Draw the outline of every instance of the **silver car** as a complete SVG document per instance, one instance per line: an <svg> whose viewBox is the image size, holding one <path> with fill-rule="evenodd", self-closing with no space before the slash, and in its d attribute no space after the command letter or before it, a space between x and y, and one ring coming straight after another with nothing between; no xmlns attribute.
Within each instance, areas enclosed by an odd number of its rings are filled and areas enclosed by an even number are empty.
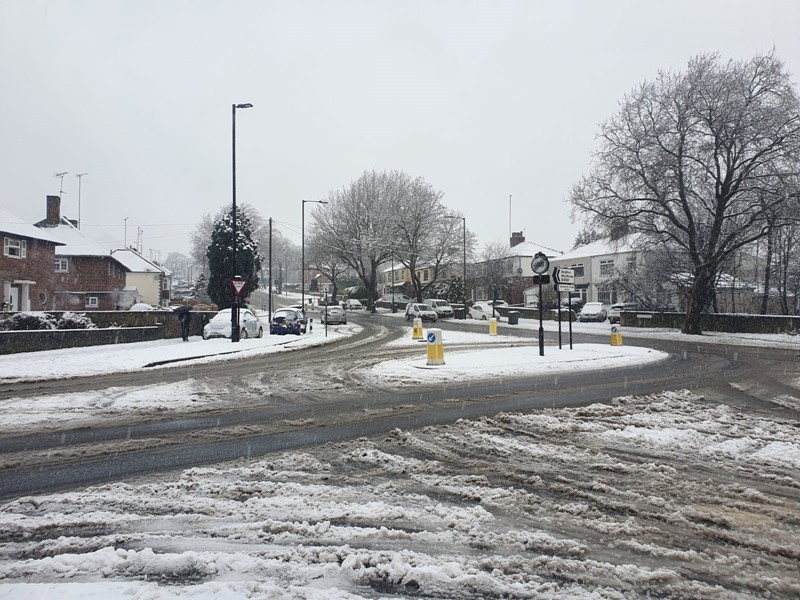
<svg viewBox="0 0 800 600"><path fill-rule="evenodd" d="M347 316L345 311L342 307L336 306L327 306L320 314L320 319L323 324L347 324Z"/></svg>
<svg viewBox="0 0 800 600"><path fill-rule="evenodd" d="M231 338L231 309L227 308L219 311L203 329L203 339L220 338ZM263 326L253 311L247 308L239 308L239 315L240 338L244 339L250 337L260 338L263 337Z"/></svg>

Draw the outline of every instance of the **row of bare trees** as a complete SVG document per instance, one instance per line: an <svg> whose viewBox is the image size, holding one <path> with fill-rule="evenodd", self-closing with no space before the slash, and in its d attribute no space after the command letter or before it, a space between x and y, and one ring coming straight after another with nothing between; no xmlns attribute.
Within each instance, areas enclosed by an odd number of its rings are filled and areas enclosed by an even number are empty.
<svg viewBox="0 0 800 600"><path fill-rule="evenodd" d="M684 72L661 72L654 81L643 83L622 100L619 111L600 127L600 143L589 174L574 186L570 197L574 217L585 221L589 229L602 231L612 239L626 236L658 258L663 274L688 274L688 298L684 333L700 333L700 316L714 301L715 284L723 270L735 261L744 249L763 246L769 255L765 263L773 269L772 253L780 254L778 270L786 304L792 284L791 271L796 262L797 228L800 221L800 102L787 70L774 52L747 60L722 62L716 54L693 58ZM773 282L771 270L764 279L766 303Z"/></svg>
<svg viewBox="0 0 800 600"><path fill-rule="evenodd" d="M324 204L316 205L312 214L312 221L306 241L307 265L319 271L335 282L344 271L351 269L365 286L369 305L373 306L378 294L379 270L392 261L409 269L416 300L421 301L429 287L439 280L445 268L453 264L460 264L464 245L461 215L450 211L442 201L443 193L433 188L423 177L414 178L401 171L366 171L348 186L330 192ZM467 231L467 254L471 253L475 236ZM428 279L423 281L420 275L422 269L428 270Z"/></svg>

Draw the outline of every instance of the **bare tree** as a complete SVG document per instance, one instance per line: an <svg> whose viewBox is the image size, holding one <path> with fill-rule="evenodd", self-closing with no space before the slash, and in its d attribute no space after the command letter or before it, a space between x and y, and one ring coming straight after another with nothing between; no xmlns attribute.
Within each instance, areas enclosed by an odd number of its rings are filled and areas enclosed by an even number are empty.
<svg viewBox="0 0 800 600"><path fill-rule="evenodd" d="M421 177L412 180L401 172L398 176L398 184L394 190L397 196L391 200L394 207L394 233L393 251L395 259L409 269L416 299L420 303L426 293L439 279L446 266L461 261L463 249L463 232L460 220L456 218L447 218L460 216L451 213L442 201L443 194L435 189ZM424 281L420 274L426 270L428 277Z"/></svg>
<svg viewBox="0 0 800 600"><path fill-rule="evenodd" d="M338 299L338 291L340 279L347 272L348 267L344 262L336 253L331 251L332 247L321 235L319 230L313 230L311 235L306 240L306 259L307 267L317 270L331 282L332 288L332 292L331 301L335 304Z"/></svg>
<svg viewBox="0 0 800 600"><path fill-rule="evenodd" d="M366 288L369 308L373 309L377 291L377 268L391 256L394 233L393 211L397 208L392 201L399 197L398 188L402 179L399 173L367 171L347 188L330 192L327 205L320 205L312 214L312 232L327 243L330 251L348 266L353 269Z"/></svg>
<svg viewBox="0 0 800 600"><path fill-rule="evenodd" d="M625 98L618 113L600 128L601 146L590 174L574 186L570 197L576 215L610 235L628 232L651 248L660 244L683 254L690 267L690 289L683 332L700 334L700 317L711 302L719 269L738 249L766 235L768 228L766 216L787 202L798 203L786 190L785 177L800 170L800 122L798 98L783 63L772 53L745 61L731 61L722 65L717 55L701 55L691 60L685 73L661 72L654 82L644 83ZM776 211L782 215L800 215L796 205L793 211Z"/></svg>
<svg viewBox="0 0 800 600"><path fill-rule="evenodd" d="M507 243L498 240L488 243L485 247L481 255L480 276L491 300L498 300L502 295L503 289L507 281L513 275L513 260L509 255L509 248ZM493 317L494 315L494 305L493 307Z"/></svg>

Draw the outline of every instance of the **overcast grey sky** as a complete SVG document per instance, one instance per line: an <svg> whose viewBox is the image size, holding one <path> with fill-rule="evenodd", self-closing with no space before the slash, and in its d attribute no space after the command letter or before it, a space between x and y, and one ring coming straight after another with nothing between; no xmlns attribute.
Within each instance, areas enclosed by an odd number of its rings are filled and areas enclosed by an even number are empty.
<svg viewBox="0 0 800 600"><path fill-rule="evenodd" d="M301 199L319 199L369 170L398 169L425 178L444 193L445 204L466 215L467 227L478 235L481 244L508 238L509 230L524 230L527 240L568 251L577 232L565 200L571 186L588 168L599 123L611 116L624 94L662 69L683 69L691 56L716 50L725 58L746 58L775 48L798 82L800 71L800 1L788 0L534 2L376 1L316 2L226 1L0 0L0 204L30 223L45 217L45 196L60 192L55 173L65 171L62 214L78 218L78 173L82 173L81 216L84 232L101 237L101 228L111 229L122 246L126 216L129 244L141 226L144 250L189 252L189 234L204 213L214 214L231 199L231 103L251 102L254 108L237 112L237 198L276 220L286 235L300 243Z"/></svg>

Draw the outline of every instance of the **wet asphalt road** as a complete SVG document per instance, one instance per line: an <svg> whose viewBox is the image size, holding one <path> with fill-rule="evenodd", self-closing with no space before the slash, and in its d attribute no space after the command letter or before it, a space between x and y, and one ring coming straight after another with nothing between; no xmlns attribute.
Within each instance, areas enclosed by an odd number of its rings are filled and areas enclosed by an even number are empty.
<svg viewBox="0 0 800 600"><path fill-rule="evenodd" d="M351 319L364 326L363 333L332 346L203 365L202 369L152 371L146 375L148 384L177 382L191 377L216 382L260 374L273 390L280 387L279 373L309 373L307 387L297 386L272 396L269 403L178 417L126 420L111 425L0 438L0 457L5 459L0 470L0 498L7 498L109 481L357 438L383 434L396 428L409 429L509 411L524 411L542 408L585 405L619 396L646 394L671 389L692 389L710 399L799 420L800 414L769 403L770 396L795 393L789 382L800 379L800 361L796 351L702 343L689 340L671 341L626 337L626 345L646 346L670 353L670 359L654 364L621 369L485 381L398 391L365 385L359 380L348 381L348 367L340 368L347 390L325 390L325 374L314 376L320 365L369 366L405 351L385 348L383 342L408 328L399 321L361 313ZM141 373L84 378L0 387L0 397L75 392L141 384ZM536 344L539 332L501 324L500 333L517 335L523 342ZM573 343L607 343L607 335L574 334ZM557 350L557 333L545 333L548 352ZM444 330L468 327L465 323L454 321L437 324ZM566 327L561 340L568 346ZM35 459L24 459L29 452Z"/></svg>

